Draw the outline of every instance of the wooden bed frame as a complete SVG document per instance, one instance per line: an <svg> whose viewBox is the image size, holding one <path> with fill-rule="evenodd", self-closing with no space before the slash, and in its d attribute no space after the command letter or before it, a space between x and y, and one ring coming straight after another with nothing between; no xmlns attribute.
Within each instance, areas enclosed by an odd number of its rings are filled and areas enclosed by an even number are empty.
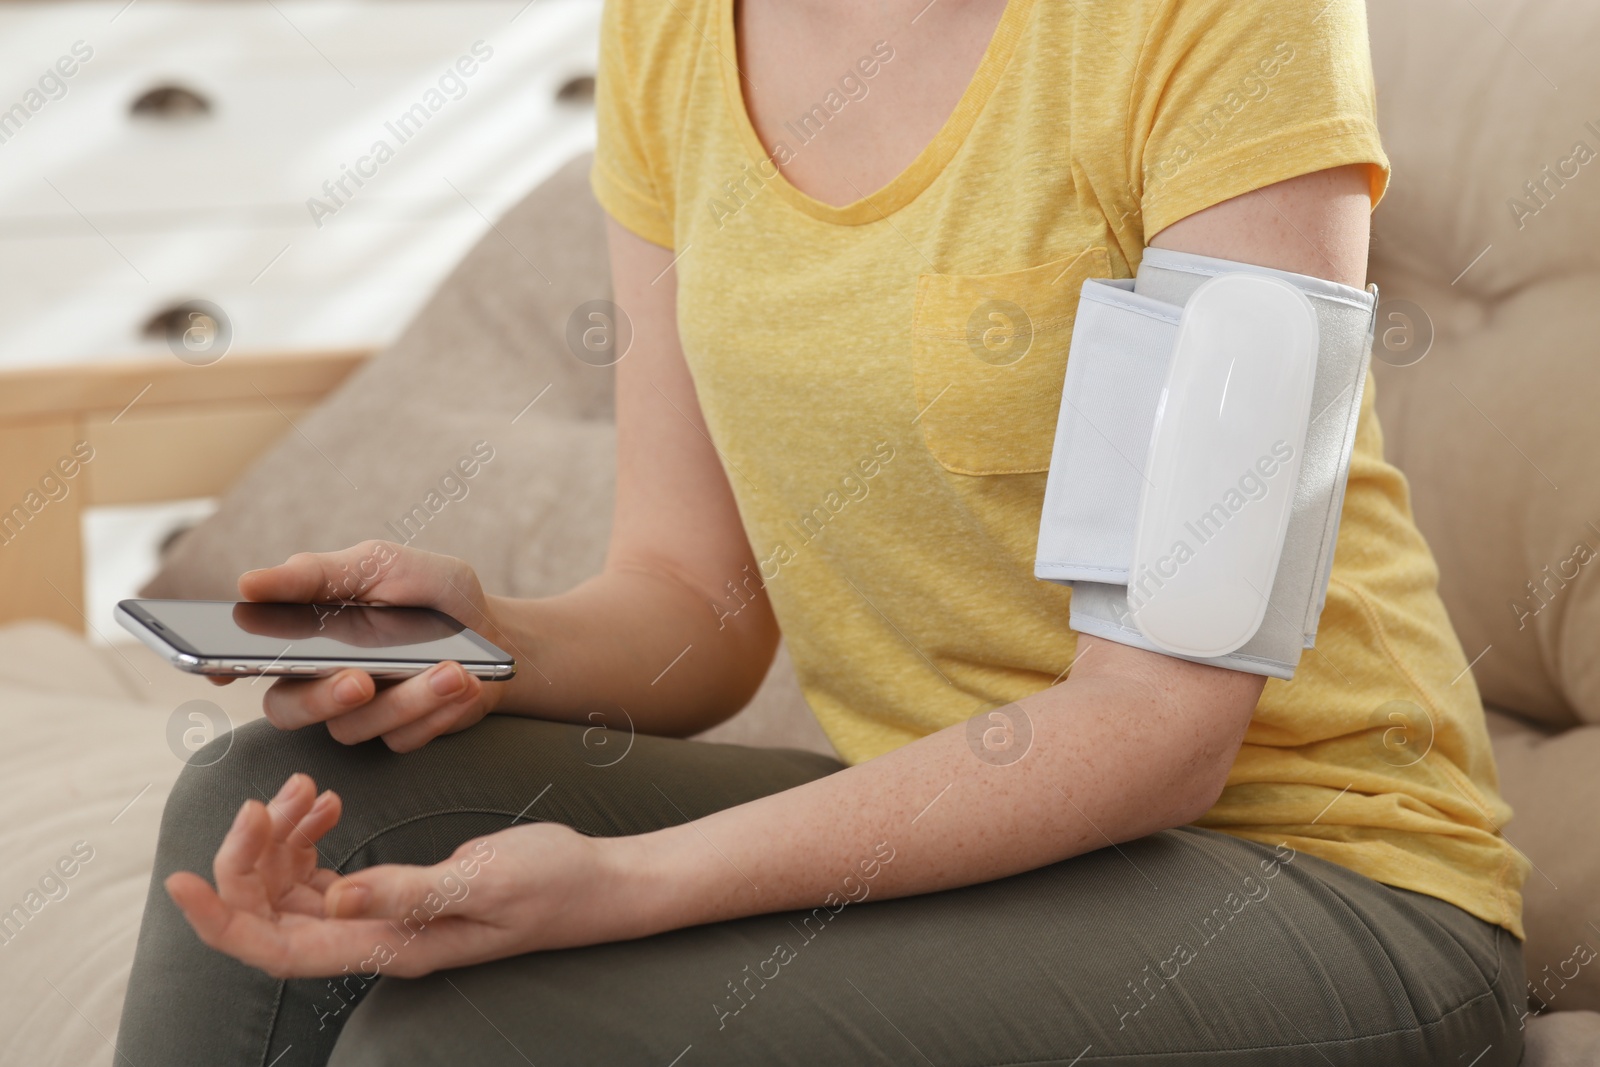
<svg viewBox="0 0 1600 1067"><path fill-rule="evenodd" d="M85 626L81 515L93 505L149 503L222 494L244 469L372 354L366 350L339 351L231 355L211 366L195 367L170 359L0 371L0 625L20 619L50 619L81 632Z"/></svg>

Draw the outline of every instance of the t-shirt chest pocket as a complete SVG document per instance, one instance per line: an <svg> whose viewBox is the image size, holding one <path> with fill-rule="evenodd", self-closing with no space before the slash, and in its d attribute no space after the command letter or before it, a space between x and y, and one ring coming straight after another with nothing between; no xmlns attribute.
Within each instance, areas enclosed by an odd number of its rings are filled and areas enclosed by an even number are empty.
<svg viewBox="0 0 1600 1067"><path fill-rule="evenodd" d="M963 475L988 475L1040 472L1048 470L1074 319L1082 281L1111 274L1106 248L1097 246L1067 258L1013 272L988 275L925 274L919 277L913 323L913 372L918 419L929 450L944 469Z"/></svg>

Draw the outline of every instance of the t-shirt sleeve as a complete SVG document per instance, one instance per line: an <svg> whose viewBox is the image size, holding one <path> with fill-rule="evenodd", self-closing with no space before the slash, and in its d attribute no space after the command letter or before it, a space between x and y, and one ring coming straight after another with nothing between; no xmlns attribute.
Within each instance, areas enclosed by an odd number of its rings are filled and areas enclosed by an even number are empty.
<svg viewBox="0 0 1600 1067"><path fill-rule="evenodd" d="M1373 208L1388 186L1389 163L1380 143L1364 0L1167 0L1158 7L1137 62L1130 112L1130 178L1140 184L1145 240L1174 222L1214 204L1279 181L1342 165L1367 163Z"/></svg>
<svg viewBox="0 0 1600 1067"><path fill-rule="evenodd" d="M597 142L590 182L599 203L618 223L649 242L671 249L675 243L670 211L661 192L663 181L659 159L653 159L648 131L660 121L645 112L641 102L652 98L648 65L640 61L639 21L628 16L634 0L606 0L602 19L596 92Z"/></svg>

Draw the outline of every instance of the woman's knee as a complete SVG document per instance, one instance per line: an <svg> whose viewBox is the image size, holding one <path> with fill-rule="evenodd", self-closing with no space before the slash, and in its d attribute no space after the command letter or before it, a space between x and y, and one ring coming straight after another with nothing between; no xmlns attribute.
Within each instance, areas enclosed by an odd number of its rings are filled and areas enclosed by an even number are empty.
<svg viewBox="0 0 1600 1067"><path fill-rule="evenodd" d="M197 849L210 857L245 799L267 801L276 793L286 776L296 770L309 770L307 759L314 749L333 743L319 727L287 734L263 719L252 721L220 736L193 753L179 775L169 795L163 814L158 855L169 857ZM322 734L320 747L311 732Z"/></svg>

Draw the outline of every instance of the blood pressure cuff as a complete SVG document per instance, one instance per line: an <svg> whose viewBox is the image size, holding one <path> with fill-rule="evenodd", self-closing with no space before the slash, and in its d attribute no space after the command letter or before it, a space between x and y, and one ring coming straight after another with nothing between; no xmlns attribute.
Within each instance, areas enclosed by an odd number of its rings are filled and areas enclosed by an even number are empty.
<svg viewBox="0 0 1600 1067"><path fill-rule="evenodd" d="M1370 355L1378 293L1271 268L1147 247L1135 279L1085 280L1080 294L1040 523L1034 575L1072 586L1070 625L1079 632L1193 661L1285 679L1291 678L1304 648L1313 647L1328 583Z"/></svg>

